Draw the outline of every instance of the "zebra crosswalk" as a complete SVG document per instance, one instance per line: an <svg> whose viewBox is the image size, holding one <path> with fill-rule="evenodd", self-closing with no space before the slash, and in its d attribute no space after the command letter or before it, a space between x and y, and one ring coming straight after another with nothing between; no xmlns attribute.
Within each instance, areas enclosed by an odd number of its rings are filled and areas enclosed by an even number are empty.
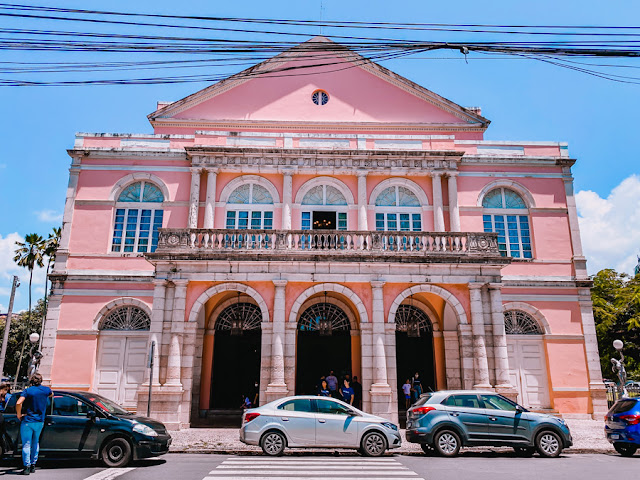
<svg viewBox="0 0 640 480"><path fill-rule="evenodd" d="M375 480L424 480L418 474L406 467L394 458L330 457L310 457L278 457L274 458L256 457L231 457L220 464L203 480L268 480L283 479L290 480L294 479L317 480L356 480L360 479Z"/></svg>

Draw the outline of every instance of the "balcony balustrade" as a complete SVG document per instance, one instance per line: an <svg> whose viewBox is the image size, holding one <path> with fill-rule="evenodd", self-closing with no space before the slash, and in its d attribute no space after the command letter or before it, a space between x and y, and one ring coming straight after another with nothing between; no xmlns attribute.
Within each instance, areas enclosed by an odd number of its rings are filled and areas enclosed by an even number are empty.
<svg viewBox="0 0 640 480"><path fill-rule="evenodd" d="M436 257L440 256L473 257L500 257L497 242L497 234L492 233L450 232L403 232L369 231L305 230L258 230L236 229L160 229L157 251L149 257L197 255L198 257L212 255L256 254L260 255L287 256L292 259L311 255L315 256L404 257Z"/></svg>

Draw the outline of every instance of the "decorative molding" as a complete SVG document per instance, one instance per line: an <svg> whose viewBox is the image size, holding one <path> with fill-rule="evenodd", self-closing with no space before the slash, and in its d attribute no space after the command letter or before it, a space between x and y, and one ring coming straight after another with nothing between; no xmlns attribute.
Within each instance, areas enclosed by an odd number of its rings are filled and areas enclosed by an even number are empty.
<svg viewBox="0 0 640 480"><path fill-rule="evenodd" d="M535 201L528 189L519 183L512 180L494 180L484 186L478 196L477 205L479 207L483 207L482 203L485 196L491 191L501 187L513 190L520 195L527 204L527 209L535 208Z"/></svg>
<svg viewBox="0 0 640 480"><path fill-rule="evenodd" d="M402 292L394 299L389 312L388 323L395 323L395 316L398 308L407 297L420 293L432 293L442 298L455 311L458 318L458 324L468 324L467 316L461 303L454 294L439 286L427 284L417 285L406 289Z"/></svg>
<svg viewBox="0 0 640 480"><path fill-rule="evenodd" d="M343 182L335 177L325 176L318 176L307 181L298 188L294 202L295 205L301 205L305 195L314 187L322 185L328 185L332 186L342 193L348 205L344 205L343 207L351 206L355 205L355 201L353 193L349 187ZM342 206L335 206L340 207Z"/></svg>
<svg viewBox="0 0 640 480"><path fill-rule="evenodd" d="M269 322L269 311L266 303L261 295L254 289L241 283L231 282L226 282L211 287L201 294L192 305L188 318L188 322L192 323L197 321L200 312L204 305L210 298L219 293L227 291L232 291L241 292L253 298L253 299L257 304L259 306L263 316L263 322ZM199 325L200 328L204 328L204 325Z"/></svg>
<svg viewBox="0 0 640 480"><path fill-rule="evenodd" d="M421 204L419 208L429 206L429 200L424 190L415 182L407 178L399 177L392 177L380 182L372 189L371 194L368 200L369 206L375 207L375 202L379 194L388 187L395 186L401 186L407 188L417 196Z"/></svg>
<svg viewBox="0 0 640 480"><path fill-rule="evenodd" d="M527 303L521 302L507 302L503 304L503 311L515 310L519 310L524 312L532 316L544 330L545 335L551 335L552 333L549 323L544 315L540 310L533 306ZM507 296L508 295L502 295L503 301Z"/></svg>
<svg viewBox="0 0 640 480"><path fill-rule="evenodd" d="M300 294L291 308L289 319L289 324L296 324L298 320L299 312L302 306L308 298L316 294L326 291L334 292L348 298L358 312L359 320L359 324L368 323L369 321L366 309L360 297L347 287L339 284L329 283L322 283L309 288Z"/></svg>
<svg viewBox="0 0 640 480"><path fill-rule="evenodd" d="M150 173L137 172L124 176L114 184L109 196L109 201L116 202L119 194L129 185L136 182L145 181L152 183L159 188L162 192L165 200L170 200L170 193L168 188L163 180L154 174ZM158 205L162 205L162 203L158 203Z"/></svg>
<svg viewBox="0 0 640 480"><path fill-rule="evenodd" d="M238 188L243 185L253 183L260 185L267 189L272 197L274 204L280 203L280 199L278 191L271 181L270 181L264 177L257 175L248 174L233 178L221 189L219 203L226 205L229 196ZM264 204L260 204L262 207Z"/></svg>
<svg viewBox="0 0 640 480"><path fill-rule="evenodd" d="M98 331L102 319L110 312L118 307L129 306L134 306L143 310L151 319L152 311L150 306L136 298L128 297L123 297L111 301L104 305L95 317L92 325L92 329ZM153 296L153 291L151 291L151 296Z"/></svg>

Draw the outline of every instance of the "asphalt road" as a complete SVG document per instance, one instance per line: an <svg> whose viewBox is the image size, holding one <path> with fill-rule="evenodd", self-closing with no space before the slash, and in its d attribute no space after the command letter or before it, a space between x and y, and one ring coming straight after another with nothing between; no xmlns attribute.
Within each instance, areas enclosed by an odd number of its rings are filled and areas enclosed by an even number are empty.
<svg viewBox="0 0 640 480"><path fill-rule="evenodd" d="M105 469L99 463L87 461L43 461L31 480L152 480L170 479L183 480L265 480L282 479L379 480L385 479L402 480L448 480L452 479L495 480L541 479L548 480L601 480L615 476L619 478L635 478L640 468L640 453L631 458L623 458L615 454L565 455L557 459L529 458L518 458L510 453L466 453L452 460L435 457L395 455L375 460L351 455L334 456L329 452L325 455L287 455L275 459L262 456L246 455L169 454L157 459L141 461L122 469ZM0 476L8 477L19 476L20 469L5 465L0 467Z"/></svg>

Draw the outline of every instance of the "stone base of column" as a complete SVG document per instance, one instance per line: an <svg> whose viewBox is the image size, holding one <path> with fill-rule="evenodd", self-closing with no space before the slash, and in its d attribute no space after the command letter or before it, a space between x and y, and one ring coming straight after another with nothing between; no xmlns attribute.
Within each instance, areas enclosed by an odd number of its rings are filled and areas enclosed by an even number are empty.
<svg viewBox="0 0 640 480"><path fill-rule="evenodd" d="M508 384L502 385L496 385L495 388L496 393L500 394L506 397L515 402L518 402L518 392L516 388L512 385Z"/></svg>
<svg viewBox="0 0 640 480"><path fill-rule="evenodd" d="M188 424L182 424L180 420L183 408L188 408L188 405L183 405L183 396L184 390L182 385L152 385L151 402L150 417L160 421L164 423L168 430L179 430L182 428L188 428ZM147 416L147 405L149 390L149 385L142 384L138 389L137 414Z"/></svg>
<svg viewBox="0 0 640 480"><path fill-rule="evenodd" d="M371 413L383 417L396 424L398 423L398 412L393 410L392 393L393 393L391 387L387 384L373 384L371 386L370 395Z"/></svg>
<svg viewBox="0 0 640 480"><path fill-rule="evenodd" d="M494 390L493 386L487 383L488 384L477 384L473 385L473 389L476 390L487 390L494 391Z"/></svg>
<svg viewBox="0 0 640 480"><path fill-rule="evenodd" d="M593 419L598 420L602 419L609 409L607 401L607 392L604 383L600 382L594 382L589 384L589 389L591 400L592 406L592 410L591 415Z"/></svg>
<svg viewBox="0 0 640 480"><path fill-rule="evenodd" d="M269 384L265 392L266 396L266 402L268 403L277 399L285 397L288 395L288 386L284 383L282 384Z"/></svg>

